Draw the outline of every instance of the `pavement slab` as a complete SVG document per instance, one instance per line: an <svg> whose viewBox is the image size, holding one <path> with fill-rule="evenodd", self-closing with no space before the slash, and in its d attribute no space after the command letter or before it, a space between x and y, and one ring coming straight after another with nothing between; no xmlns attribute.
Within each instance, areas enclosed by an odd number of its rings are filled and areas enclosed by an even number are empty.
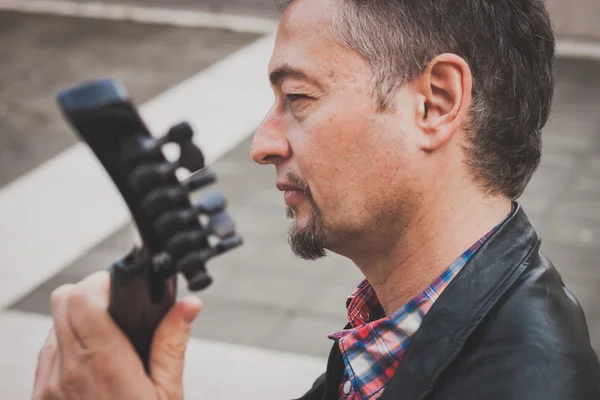
<svg viewBox="0 0 600 400"><path fill-rule="evenodd" d="M92 2L108 5L120 5L173 10L184 10L197 11L218 14L228 14L266 18L276 19L280 14L273 0L99 0ZM69 0L70 3L81 4L91 3L89 0ZM18 1L34 3L39 0L20 0ZM57 4L62 0L56 0Z"/></svg>
<svg viewBox="0 0 600 400"><path fill-rule="evenodd" d="M76 143L77 139L60 114L54 98L58 91L82 81L104 77L118 77L128 89L137 103L143 103L256 39L257 35L236 33L223 30L196 28L177 28L168 26L135 24L126 22L97 20L0 11L0 37L11 40L0 40L0 58L2 65L0 76L0 186L5 185Z"/></svg>
<svg viewBox="0 0 600 400"><path fill-rule="evenodd" d="M322 372L326 359L254 348L192 338L187 346L183 382L184 391L186 398L203 398L224 400L249 399L282 399L297 398L304 394L314 381ZM0 399L18 400L31 398L36 364L39 349L52 325L52 320L49 316L19 312L0 313L0 326L11 328L0 330L0 373ZM18 354L18 357L11 357L6 354ZM263 379L266 375L271 379Z"/></svg>

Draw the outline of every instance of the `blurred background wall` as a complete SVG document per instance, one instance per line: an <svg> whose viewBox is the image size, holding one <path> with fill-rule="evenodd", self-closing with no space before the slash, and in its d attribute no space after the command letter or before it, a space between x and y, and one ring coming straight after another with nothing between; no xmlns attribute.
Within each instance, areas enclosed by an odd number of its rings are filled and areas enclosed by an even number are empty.
<svg viewBox="0 0 600 400"><path fill-rule="evenodd" d="M575 38L595 40L600 40L600 22L598 18L600 15L600 0L546 0L549 9L553 16L554 22L559 36L565 38Z"/></svg>

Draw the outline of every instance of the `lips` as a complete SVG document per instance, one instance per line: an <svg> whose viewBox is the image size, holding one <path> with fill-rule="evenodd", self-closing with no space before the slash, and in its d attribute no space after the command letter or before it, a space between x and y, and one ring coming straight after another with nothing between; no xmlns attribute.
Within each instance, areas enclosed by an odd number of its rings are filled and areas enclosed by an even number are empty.
<svg viewBox="0 0 600 400"><path fill-rule="evenodd" d="M287 190L285 191L284 192L284 199L286 204L290 206L295 205L299 203L306 198L306 194L304 191L300 190Z"/></svg>
<svg viewBox="0 0 600 400"><path fill-rule="evenodd" d="M281 182L276 185L278 190L284 192L284 200L287 205L294 205L300 202L306 197L306 193L300 188L296 185L286 182Z"/></svg>
<svg viewBox="0 0 600 400"><path fill-rule="evenodd" d="M295 185L288 183L278 183L276 186L278 190L283 191L281 192L292 191L303 191L302 189Z"/></svg>

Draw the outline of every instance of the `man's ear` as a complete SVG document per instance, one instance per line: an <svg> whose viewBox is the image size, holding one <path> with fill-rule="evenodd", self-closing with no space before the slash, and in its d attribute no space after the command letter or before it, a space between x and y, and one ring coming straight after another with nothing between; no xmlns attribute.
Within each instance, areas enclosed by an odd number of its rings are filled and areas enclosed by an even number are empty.
<svg viewBox="0 0 600 400"><path fill-rule="evenodd" d="M444 146L460 128L467 116L467 112L472 100L472 76L470 68L464 59L454 54L442 54L432 60L423 74L418 78L419 106L416 124L424 133L421 149L432 151Z"/></svg>

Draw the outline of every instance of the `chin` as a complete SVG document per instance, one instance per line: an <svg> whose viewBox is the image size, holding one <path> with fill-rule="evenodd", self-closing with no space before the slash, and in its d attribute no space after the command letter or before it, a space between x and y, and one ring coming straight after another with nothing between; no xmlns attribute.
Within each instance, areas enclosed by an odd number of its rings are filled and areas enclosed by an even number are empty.
<svg viewBox="0 0 600 400"><path fill-rule="evenodd" d="M307 227L311 224L311 220L310 215L306 214L305 215L301 214L300 215L296 215L294 218L294 223L296 228L298 229L302 229Z"/></svg>
<svg viewBox="0 0 600 400"><path fill-rule="evenodd" d="M294 221L297 226L300 227L309 223L311 218L310 210L306 210L301 207L295 206L287 206L286 213L288 218Z"/></svg>

